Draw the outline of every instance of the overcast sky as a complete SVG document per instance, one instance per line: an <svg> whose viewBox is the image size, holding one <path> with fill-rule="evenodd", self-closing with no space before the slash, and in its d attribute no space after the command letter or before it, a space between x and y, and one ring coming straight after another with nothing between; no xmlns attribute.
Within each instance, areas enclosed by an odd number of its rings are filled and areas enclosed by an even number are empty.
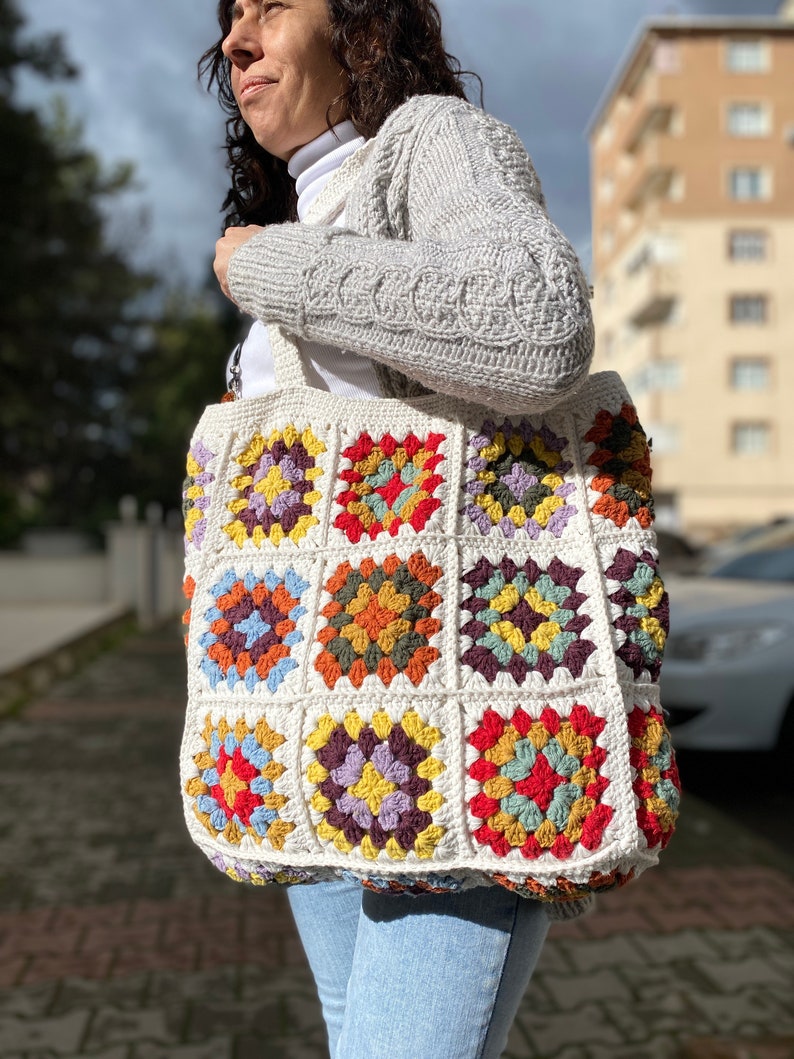
<svg viewBox="0 0 794 1059"><path fill-rule="evenodd" d="M225 187L222 150L223 124L218 106L195 82L195 58L215 39L214 0L60 0L56 5L17 0L31 31L60 31L82 77L65 91L72 113L84 122L84 139L108 162L124 159L134 162L142 190L134 201L149 214L149 228L137 253L193 282L206 278L220 226L219 208ZM539 171L553 219L563 228L589 267L590 253L589 169L585 128L608 81L641 23L648 17L675 11L683 15L770 15L778 11L778 0L561 0L440 0L448 48L484 79L486 109L516 127ZM121 231L134 230L127 213Z"/></svg>

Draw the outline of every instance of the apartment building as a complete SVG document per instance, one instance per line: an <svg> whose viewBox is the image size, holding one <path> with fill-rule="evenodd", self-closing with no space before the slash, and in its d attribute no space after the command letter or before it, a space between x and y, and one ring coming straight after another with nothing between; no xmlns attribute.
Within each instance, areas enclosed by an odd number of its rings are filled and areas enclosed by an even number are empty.
<svg viewBox="0 0 794 1059"><path fill-rule="evenodd" d="M620 371L634 395L642 421L653 443L658 522L704 538L794 512L794 0L787 0L776 18L660 18L644 23L600 102L589 129L592 168L594 305L597 327L596 368Z"/></svg>

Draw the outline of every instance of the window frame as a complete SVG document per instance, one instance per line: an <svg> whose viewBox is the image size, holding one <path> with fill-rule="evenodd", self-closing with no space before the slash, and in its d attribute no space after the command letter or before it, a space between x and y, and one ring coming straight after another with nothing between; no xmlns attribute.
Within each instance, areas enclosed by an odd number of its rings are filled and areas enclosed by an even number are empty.
<svg viewBox="0 0 794 1059"><path fill-rule="evenodd" d="M666 356L651 362L651 386L654 391L668 393L680 390L683 384L683 364L679 357Z"/></svg>
<svg viewBox="0 0 794 1059"><path fill-rule="evenodd" d="M761 228L733 228L727 232L727 258L733 262L765 262L769 260L770 237L768 230ZM736 253L736 247L743 237L749 246L753 238L757 239L756 246L761 248L761 253Z"/></svg>
<svg viewBox="0 0 794 1059"><path fill-rule="evenodd" d="M731 451L734 455L744 457L766 457L772 452L774 436L772 423L767 420L753 419L754 420L736 420L731 423ZM742 431L747 432L746 436L750 437L753 430L757 431L759 436L763 436L764 442L763 446L752 445L744 447L738 443Z"/></svg>
<svg viewBox="0 0 794 1059"><path fill-rule="evenodd" d="M770 357L765 355L742 355L734 355L729 362L729 387L733 392L742 393L767 393L772 387L772 362ZM738 381L739 371L743 368L763 368L763 378L762 384L741 385Z"/></svg>
<svg viewBox="0 0 794 1059"><path fill-rule="evenodd" d="M768 324L770 319L770 300L767 293L740 293L738 294L730 294L728 298L728 320L731 325L740 326L762 326ZM752 315L740 316L735 313L735 307L739 302L749 303L754 302L762 306L761 316L757 317Z"/></svg>
<svg viewBox="0 0 794 1059"><path fill-rule="evenodd" d="M772 131L772 118L769 104L763 101L744 100L726 103L725 122L725 130L729 136L739 139L768 138ZM734 126L734 120L743 113L745 118L754 111L760 120L757 128L741 128L741 118Z"/></svg>
<svg viewBox="0 0 794 1059"><path fill-rule="evenodd" d="M647 424L649 440L655 457L674 456L682 452L682 431L680 422L652 422Z"/></svg>
<svg viewBox="0 0 794 1059"><path fill-rule="evenodd" d="M748 37L726 38L724 48L724 68L727 72L742 75L750 75L768 73L771 68L771 50L768 42L764 37ZM745 56L750 54L750 48L757 49L758 63L732 63L732 58L741 53L740 48L745 48Z"/></svg>
<svg viewBox="0 0 794 1059"><path fill-rule="evenodd" d="M682 48L680 42L671 38L660 38L655 42L652 58L652 64L655 73L663 76L676 75L682 72L683 63Z"/></svg>
<svg viewBox="0 0 794 1059"><path fill-rule="evenodd" d="M770 169L765 166L733 165L727 169L727 187L728 197L731 202L742 203L755 203L769 201L772 196L772 183ZM738 184L741 175L749 179L751 175L758 178L757 193L745 194L738 194L740 188Z"/></svg>

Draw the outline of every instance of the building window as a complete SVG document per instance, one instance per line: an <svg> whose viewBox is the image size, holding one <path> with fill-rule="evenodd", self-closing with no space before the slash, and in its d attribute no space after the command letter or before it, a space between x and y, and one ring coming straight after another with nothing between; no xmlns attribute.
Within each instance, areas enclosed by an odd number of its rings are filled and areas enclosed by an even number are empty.
<svg viewBox="0 0 794 1059"><path fill-rule="evenodd" d="M738 103L729 105L727 125L729 134L738 137L748 137L767 136L770 131L770 115L767 107L759 103Z"/></svg>
<svg viewBox="0 0 794 1059"><path fill-rule="evenodd" d="M671 40L657 41L653 56L653 65L658 74L675 74L681 71L681 54L678 42Z"/></svg>
<svg viewBox="0 0 794 1059"><path fill-rule="evenodd" d="M678 361L671 359L648 362L630 377L630 390L636 395L641 395L649 392L662 391L673 391L680 388L682 377L681 365Z"/></svg>
<svg viewBox="0 0 794 1059"><path fill-rule="evenodd" d="M612 143L614 139L614 127L611 122L607 121L600 128L597 138L597 145L599 149L607 149Z"/></svg>
<svg viewBox="0 0 794 1059"><path fill-rule="evenodd" d="M731 385L733 389L745 391L759 391L768 389L770 382L770 365L768 359L761 357L743 357L734 359L731 363L730 369Z"/></svg>
<svg viewBox="0 0 794 1059"><path fill-rule="evenodd" d="M681 246L677 237L671 234L659 233L652 236L640 244L637 248L628 258L625 265L625 273L629 276L633 276L652 264L666 265L675 264L681 259Z"/></svg>
<svg viewBox="0 0 794 1059"><path fill-rule="evenodd" d="M680 449L680 429L678 425L669 423L651 422L648 426L647 431L652 451L655 456L670 455L677 453Z"/></svg>
<svg viewBox="0 0 794 1059"><path fill-rule="evenodd" d="M767 322L768 310L767 299L765 295L735 295L730 298L729 309L729 315L731 323L738 324L761 324Z"/></svg>
<svg viewBox="0 0 794 1059"><path fill-rule="evenodd" d="M677 236L667 233L663 233L653 236L652 241L653 257L655 262L659 264L666 265L674 264L679 261L681 254L681 246Z"/></svg>
<svg viewBox="0 0 794 1059"><path fill-rule="evenodd" d="M735 39L727 41L726 58L726 65L728 70L735 73L751 73L766 72L769 67L769 52L765 41L758 39Z"/></svg>
<svg viewBox="0 0 794 1059"><path fill-rule="evenodd" d="M653 262L652 246L650 242L644 242L631 256L628 260L625 267L626 274L629 276L635 275Z"/></svg>
<svg viewBox="0 0 794 1059"><path fill-rule="evenodd" d="M738 167L730 170L729 177L729 194L732 199L738 201L755 201L769 198L770 184L769 175L767 171L761 168L752 167Z"/></svg>
<svg viewBox="0 0 794 1059"><path fill-rule="evenodd" d="M741 455L764 455L770 452L772 433L770 424L765 422L747 422L734 424L732 428L732 448L735 453Z"/></svg>
<svg viewBox="0 0 794 1059"><path fill-rule="evenodd" d="M666 391L676 390L680 388L682 375L680 362L672 359L664 359L651 363L651 375L654 389Z"/></svg>
<svg viewBox="0 0 794 1059"><path fill-rule="evenodd" d="M604 254L609 254L613 251L615 243L614 233L612 227L606 227L602 229L601 236L601 248Z"/></svg>
<svg viewBox="0 0 794 1059"><path fill-rule="evenodd" d="M633 226L635 222L635 218L632 212L627 209L623 208L619 210L618 221L618 231L622 234L630 230Z"/></svg>
<svg viewBox="0 0 794 1059"><path fill-rule="evenodd" d="M761 230L736 230L729 232L728 243L729 258L734 261L764 261L767 257L767 233Z"/></svg>
<svg viewBox="0 0 794 1059"><path fill-rule="evenodd" d="M680 202L684 200L685 196L685 178L684 174L676 172L670 181L667 193L668 200L674 202Z"/></svg>
<svg viewBox="0 0 794 1059"><path fill-rule="evenodd" d="M621 350L629 350L633 345L636 340L638 334L638 330L629 320L621 326L618 342Z"/></svg>
<svg viewBox="0 0 794 1059"><path fill-rule="evenodd" d="M654 524L656 529L665 529L680 534L681 530L681 519L679 509L679 502L677 494L671 490L654 489L654 496L655 518Z"/></svg>
<svg viewBox="0 0 794 1059"><path fill-rule="evenodd" d="M605 174L601 179L599 186L599 195L602 200L607 203L611 202L614 198L615 182L613 177L609 174Z"/></svg>

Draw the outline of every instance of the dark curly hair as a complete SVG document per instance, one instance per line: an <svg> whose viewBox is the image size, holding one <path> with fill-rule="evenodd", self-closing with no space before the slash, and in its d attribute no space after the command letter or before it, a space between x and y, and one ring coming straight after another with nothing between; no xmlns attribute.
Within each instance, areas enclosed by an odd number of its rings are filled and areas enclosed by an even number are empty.
<svg viewBox="0 0 794 1059"><path fill-rule="evenodd" d="M330 104L328 112L344 113L362 135L373 137L391 112L413 95L436 94L465 98L464 77L471 76L443 46L440 15L433 0L327 0L330 18L332 56L347 75L348 90ZM226 149L232 184L223 203L226 225L279 223L296 217L295 190L285 162L267 153L257 142L242 118L232 91L229 60L222 53L222 42L231 30L233 5L229 0L219 0L217 14L222 37L199 60L199 74L211 92L214 87L227 118Z"/></svg>

